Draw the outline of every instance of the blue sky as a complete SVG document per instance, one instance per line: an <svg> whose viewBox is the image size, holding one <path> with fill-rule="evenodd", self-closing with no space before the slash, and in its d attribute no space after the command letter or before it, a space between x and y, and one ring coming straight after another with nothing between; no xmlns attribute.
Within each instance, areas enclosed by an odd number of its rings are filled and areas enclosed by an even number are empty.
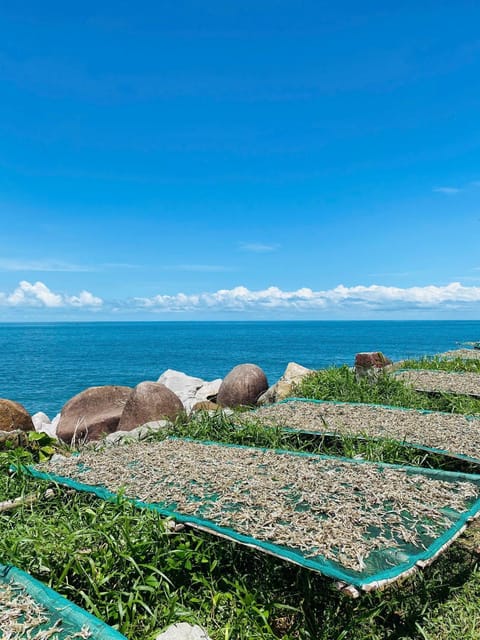
<svg viewBox="0 0 480 640"><path fill-rule="evenodd" d="M476 2L342 2L262 0L182 2L45 2L2 2L0 14L0 321L195 319L480 318L480 209L480 5Z"/></svg>

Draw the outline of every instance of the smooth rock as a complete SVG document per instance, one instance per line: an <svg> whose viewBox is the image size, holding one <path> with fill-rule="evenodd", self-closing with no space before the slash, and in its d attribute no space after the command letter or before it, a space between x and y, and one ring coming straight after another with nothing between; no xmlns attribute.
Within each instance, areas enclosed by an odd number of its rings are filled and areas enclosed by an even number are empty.
<svg viewBox="0 0 480 640"><path fill-rule="evenodd" d="M211 640L205 631L199 625L193 625L183 622L181 623L176 623L169 627L163 632L156 636L156 640Z"/></svg>
<svg viewBox="0 0 480 640"><path fill-rule="evenodd" d="M220 387L217 397L217 403L222 406L231 407L235 407L243 405L251 406L255 405L256 401L268 389L268 383L265 374L261 368L254 364L240 364L233 368L225 378Z"/></svg>
<svg viewBox="0 0 480 640"><path fill-rule="evenodd" d="M68 443L80 443L99 439L102 435L116 431L125 405L132 392L131 388L123 386L100 386L89 388L75 396L66 403L62 409L56 433L61 440Z"/></svg>
<svg viewBox="0 0 480 640"><path fill-rule="evenodd" d="M0 431L12 431L16 430L27 431L34 431L34 426L31 416L22 404L8 399L0 399Z"/></svg>
<svg viewBox="0 0 480 640"><path fill-rule="evenodd" d="M270 404L284 399L292 395L294 385L299 383L304 377L314 372L314 370L305 367L294 362L289 362L284 372L278 382L273 385L263 394L258 399L257 404Z"/></svg>
<svg viewBox="0 0 480 640"><path fill-rule="evenodd" d="M181 401L174 392L167 388L164 384L150 381L145 381L136 386L125 405L117 430L126 431L130 431L135 428L148 422L167 418L173 420L184 411L184 407Z"/></svg>

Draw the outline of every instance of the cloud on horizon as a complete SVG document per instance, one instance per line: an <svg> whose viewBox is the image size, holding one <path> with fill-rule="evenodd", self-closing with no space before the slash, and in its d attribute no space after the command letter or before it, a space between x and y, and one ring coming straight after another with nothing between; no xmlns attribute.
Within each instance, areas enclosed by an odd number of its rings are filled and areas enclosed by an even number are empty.
<svg viewBox="0 0 480 640"><path fill-rule="evenodd" d="M219 290L214 293L159 295L148 298L135 298L133 302L137 307L158 311L186 312L212 310L243 311L275 309L306 311L304 310L326 310L332 308L354 309L358 308L382 310L408 308L430 309L456 306L468 303L480 303L480 287L469 287L455 282L442 286L431 285L420 287L401 288L376 285L347 287L340 285L332 289L315 291L309 288L303 288L293 291L285 291L273 286L263 290L253 291L243 286Z"/></svg>
<svg viewBox="0 0 480 640"><path fill-rule="evenodd" d="M81 291L78 295L69 296L53 292L43 283L38 281L33 284L27 281L21 281L15 290L11 293L0 292L0 306L7 307L38 307L55 308L74 307L78 308L85 307L92 309L102 307L103 303L102 299L85 290Z"/></svg>
<svg viewBox="0 0 480 640"><path fill-rule="evenodd" d="M273 310L294 312L339 310L352 313L356 311L396 311L418 309L456 309L470 305L480 304L480 286L464 286L459 281L440 286L434 285L408 287L404 288L371 284L348 287L341 284L331 289L315 291L309 288L302 288L292 291L286 291L274 286L259 290L251 290L244 286L237 286L231 289L221 289L214 292L165 294L127 299L123 301L108 302L88 291L84 290L77 295L69 295L52 291L47 285L39 281L33 283L23 281L10 293L0 292L0 307L31 307L52 309L65 308L112 311L132 311L189 313L194 312L263 312Z"/></svg>

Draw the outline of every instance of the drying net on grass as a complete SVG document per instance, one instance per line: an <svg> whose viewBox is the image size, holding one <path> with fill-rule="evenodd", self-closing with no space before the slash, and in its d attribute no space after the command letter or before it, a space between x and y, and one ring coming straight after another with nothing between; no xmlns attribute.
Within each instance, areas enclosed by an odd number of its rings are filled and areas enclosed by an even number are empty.
<svg viewBox="0 0 480 640"><path fill-rule="evenodd" d="M480 476L374 463L310 454L169 438L161 442L137 443L96 451L85 451L76 456L58 459L28 470L37 477L56 481L79 490L89 491L104 499L115 500L119 492L140 506L156 510L181 522L256 548L314 570L360 589L369 590L390 582L429 562L462 531L468 521L476 517L480 509Z"/></svg>
<svg viewBox="0 0 480 640"><path fill-rule="evenodd" d="M0 565L0 637L4 640L127 640L124 636L19 569L9 566Z"/></svg>
<svg viewBox="0 0 480 640"><path fill-rule="evenodd" d="M469 349L464 348L452 350L437 354L437 357L446 358L460 358L466 360L480 360L480 349Z"/></svg>
<svg viewBox="0 0 480 640"><path fill-rule="evenodd" d="M394 439L405 445L412 446L431 452L456 457L471 463L480 464L480 417L423 410L418 410L379 405L291 398L273 405L265 406L239 418L248 420L252 415L264 425L276 426L306 434L339 435Z"/></svg>
<svg viewBox="0 0 480 640"><path fill-rule="evenodd" d="M434 370L413 370L399 370L395 372L395 375L411 385L415 390L420 391L434 393L448 393L480 397L480 374L467 372L449 372Z"/></svg>

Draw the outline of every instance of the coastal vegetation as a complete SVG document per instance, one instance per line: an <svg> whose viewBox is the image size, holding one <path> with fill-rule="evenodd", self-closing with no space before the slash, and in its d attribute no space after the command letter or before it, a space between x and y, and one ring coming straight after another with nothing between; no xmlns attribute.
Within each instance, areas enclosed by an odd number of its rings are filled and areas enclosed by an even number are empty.
<svg viewBox="0 0 480 640"><path fill-rule="evenodd" d="M295 395L299 397L311 398L319 400L333 400L351 402L369 403L428 410L442 411L451 413L472 414L480 413L480 399L469 396L447 393L431 394L414 390L410 385L390 373L383 373L379 374L374 385L368 378L358 379L354 371L346 365L342 367L320 370L304 378L295 388Z"/></svg>
<svg viewBox="0 0 480 640"><path fill-rule="evenodd" d="M411 359L402 361L401 366L406 369L433 370L438 370L450 372L463 372L480 373L480 358L468 360L460 357L445 358L438 356L434 356L432 357L425 357L417 359Z"/></svg>
<svg viewBox="0 0 480 640"><path fill-rule="evenodd" d="M474 525L453 545L447 549L433 565L384 591L365 594L354 601L338 591L332 581L312 572L264 554L171 523L154 512L137 509L122 496L114 503L103 502L96 497L53 486L53 495L45 496L48 483L36 481L21 471L23 465L43 459L56 450L62 450L45 436L32 435L26 447L5 447L0 453L0 501L35 494L39 499L0 514L0 556L3 562L17 565L122 632L130 640L152 640L161 629L174 622L183 621L204 625L213 640L247 639L324 640L379 640L384 638L430 640L445 640L456 637L479 640L477 611L480 604L480 572L479 567L480 529ZM151 436L157 440L173 434L195 439L336 455L401 464L473 472L473 467L447 457L426 453L393 440L346 436L331 437L289 433L279 428L263 426L253 413L198 413L189 418L182 416L171 426ZM374 382L357 379L348 366L312 373L297 386L296 395L308 398L382 404L461 413L480 413L480 400L445 394L435 396L419 393L392 375L381 373ZM11 463L16 464L16 472L9 471Z"/></svg>

